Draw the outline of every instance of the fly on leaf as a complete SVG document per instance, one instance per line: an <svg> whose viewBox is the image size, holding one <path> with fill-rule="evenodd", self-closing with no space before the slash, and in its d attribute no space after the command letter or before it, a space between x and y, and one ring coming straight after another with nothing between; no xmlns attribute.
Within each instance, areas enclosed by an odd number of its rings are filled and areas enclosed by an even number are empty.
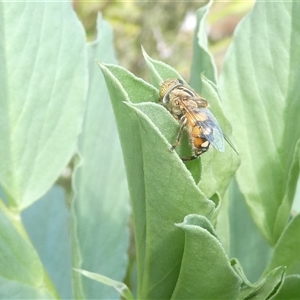
<svg viewBox="0 0 300 300"><path fill-rule="evenodd" d="M236 151L232 145L224 135L217 120L208 108L209 105L207 101L190 88L185 85L181 79L169 79L161 84L159 94L159 99L166 108L168 109L175 119L179 121L180 127L177 138L175 142L170 149L172 151L177 147L180 142L184 128L186 128L192 148L192 156L188 157L182 158L183 161L187 161L195 159L208 150L211 145L220 152L224 152L225 148L225 144L224 140L228 141L229 145Z"/></svg>

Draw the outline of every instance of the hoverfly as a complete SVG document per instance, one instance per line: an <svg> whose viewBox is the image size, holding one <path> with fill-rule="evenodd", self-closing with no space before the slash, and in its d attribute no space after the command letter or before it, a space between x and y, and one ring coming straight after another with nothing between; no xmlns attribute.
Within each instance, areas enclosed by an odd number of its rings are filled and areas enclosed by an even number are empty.
<svg viewBox="0 0 300 300"><path fill-rule="evenodd" d="M169 79L161 84L159 94L159 99L163 104L180 124L180 128L175 142L169 150L172 151L177 147L180 142L183 130L186 128L192 148L192 156L188 157L182 158L183 161L187 161L195 159L208 150L211 144L219 151L224 153L225 146L223 133L216 119L208 108L209 106L208 102L189 87L185 86L182 80L178 79Z"/></svg>

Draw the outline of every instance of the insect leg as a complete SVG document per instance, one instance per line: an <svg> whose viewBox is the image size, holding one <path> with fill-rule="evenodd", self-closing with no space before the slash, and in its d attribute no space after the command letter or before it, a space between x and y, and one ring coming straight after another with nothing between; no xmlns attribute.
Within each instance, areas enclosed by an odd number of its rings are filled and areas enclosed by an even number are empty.
<svg viewBox="0 0 300 300"><path fill-rule="evenodd" d="M182 116L180 120L181 124L177 137L175 142L170 149L170 151L172 151L177 147L180 142L182 135L182 133L187 122L187 118L184 116Z"/></svg>
<svg viewBox="0 0 300 300"><path fill-rule="evenodd" d="M190 161L198 158L200 156L191 155L193 156L181 158L182 161Z"/></svg>
<svg viewBox="0 0 300 300"><path fill-rule="evenodd" d="M189 157L180 158L183 160L181 161L188 161L193 160L199 157L199 156L207 151L208 151L210 144L207 140L206 141L204 136L200 139L201 143L202 144L195 146L195 140L197 139L194 140L193 155ZM200 136L201 138L201 135ZM198 139L199 141L199 138Z"/></svg>

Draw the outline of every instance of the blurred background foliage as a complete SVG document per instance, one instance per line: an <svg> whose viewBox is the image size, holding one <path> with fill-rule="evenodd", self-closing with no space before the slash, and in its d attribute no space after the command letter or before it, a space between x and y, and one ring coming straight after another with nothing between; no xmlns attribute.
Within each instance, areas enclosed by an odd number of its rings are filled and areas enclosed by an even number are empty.
<svg viewBox="0 0 300 300"><path fill-rule="evenodd" d="M160 60L174 67L185 79L189 79L190 70L192 59L192 43L194 31L196 24L196 10L206 4L208 1L183 1L173 2L163 1L159 2L155 1L96 1L96 2L81 0L77 0L73 2L74 8L83 24L87 33L87 37L88 41L92 41L96 35L96 18L99 11L107 22L108 21L114 30L116 55L120 65L131 71L137 76L148 80L149 77L141 51L141 44L150 56L155 59ZM214 56L218 70L220 71L226 51L231 41L234 30L238 23L243 17L254 6L254 0L244 0L238 1L234 0L230 1L215 1L208 17L208 24L207 31L210 50Z"/></svg>

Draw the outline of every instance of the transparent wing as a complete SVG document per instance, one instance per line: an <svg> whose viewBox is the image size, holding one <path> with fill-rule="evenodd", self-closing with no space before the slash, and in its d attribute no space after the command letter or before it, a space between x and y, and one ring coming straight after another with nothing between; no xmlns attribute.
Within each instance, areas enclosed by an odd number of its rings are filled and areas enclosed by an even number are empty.
<svg viewBox="0 0 300 300"><path fill-rule="evenodd" d="M224 138L226 141L234 151L238 156L239 154L239 153L232 142L227 135L223 132Z"/></svg>
<svg viewBox="0 0 300 300"><path fill-rule="evenodd" d="M203 108L198 108L194 110L194 118L196 121L197 125L201 128L203 136L220 152L224 152L225 148L224 143L224 136L222 131L218 122L214 116L210 111L209 109Z"/></svg>
<svg viewBox="0 0 300 300"><path fill-rule="evenodd" d="M194 98L190 97L189 100L185 101L179 98L181 105L185 108L186 113L201 130L203 135L218 151L223 152L225 151L225 147L224 136L221 128L218 122L214 116L207 107L209 105L205 99L193 97Z"/></svg>

